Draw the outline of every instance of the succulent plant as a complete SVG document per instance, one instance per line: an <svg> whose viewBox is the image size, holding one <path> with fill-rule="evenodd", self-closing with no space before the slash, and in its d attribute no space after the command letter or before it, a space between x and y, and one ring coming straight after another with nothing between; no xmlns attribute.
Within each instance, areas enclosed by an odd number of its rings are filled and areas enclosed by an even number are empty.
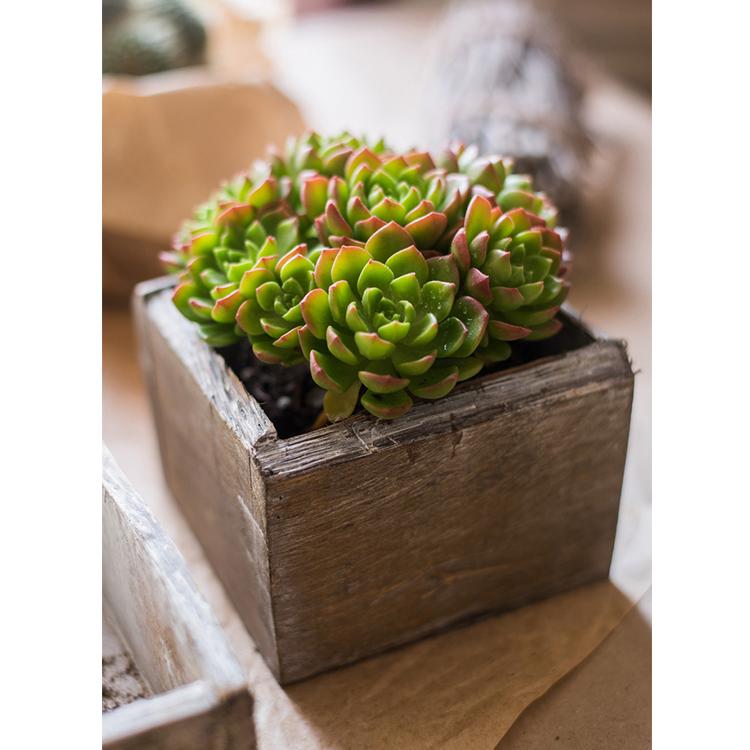
<svg viewBox="0 0 750 750"><path fill-rule="evenodd" d="M174 303L185 317L199 324L199 335L211 346L227 346L240 340L248 333L234 320L241 301L239 290L244 275L261 260L271 273L277 269L269 257L278 260L299 244L299 220L294 216L288 216L278 198L278 187L269 179L252 188L242 201L223 200L207 204L197 212L195 220L184 227L176 241L174 251L161 254L162 261L168 270L178 273L180 279L173 296Z"/></svg>
<svg viewBox="0 0 750 750"><path fill-rule="evenodd" d="M304 325L297 330L304 357L309 359L313 380L326 391L324 406L330 420L342 419L352 413L361 395L362 407L380 418L393 418L405 412L413 403L410 395L433 400L448 394L458 381L470 377L481 369L482 363L471 356L483 337L489 316L481 304L469 297L456 298L457 285L431 277L430 266L407 232L394 222L389 222L372 234L363 247L351 245L321 250L314 271L315 286L300 303Z"/></svg>
<svg viewBox="0 0 750 750"><path fill-rule="evenodd" d="M460 381L475 375L484 365L509 358L512 340L546 338L560 330L555 316L567 292L562 237L554 230L556 211L543 194L535 192L528 176L511 174L511 163L497 157L479 157L475 149L456 145L436 156L418 150L395 155L382 141L371 145L346 133L329 139L313 133L289 142L283 152L271 151L268 159L230 181L185 224L162 262L181 279L172 297L181 313L198 324L201 337L212 346L226 346L247 337L257 358L266 363L290 365L307 360L313 381L325 390L324 409L332 421L351 415L358 403L375 416L392 419L408 410L414 397L434 400L447 394Z"/></svg>
<svg viewBox="0 0 750 750"><path fill-rule="evenodd" d="M569 285L563 278L567 269L563 260L563 244L561 236L540 217L521 207L512 207L505 211L481 195L476 195L468 207L463 227L455 234L451 246L451 253L461 278L461 292L479 301L491 313L486 336L476 355L486 363L502 361L510 355L510 341L522 339L537 340L550 337L559 331L561 324L555 317L568 292ZM508 205L518 202L514 194Z"/></svg>

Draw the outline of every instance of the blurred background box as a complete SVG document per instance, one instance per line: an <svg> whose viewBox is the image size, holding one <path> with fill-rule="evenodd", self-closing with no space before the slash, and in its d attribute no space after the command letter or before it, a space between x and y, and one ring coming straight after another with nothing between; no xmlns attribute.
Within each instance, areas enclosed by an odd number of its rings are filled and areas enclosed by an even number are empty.
<svg viewBox="0 0 750 750"><path fill-rule="evenodd" d="M172 235L197 204L205 200L225 179L250 166L252 160L263 155L268 144L282 145L287 136L301 133L305 127L297 107L269 82L270 66L257 41L265 18L241 13L223 4L214 3L208 16L205 64L145 75L105 76L103 83L102 118L103 138L103 295L105 302L125 303L136 282L162 274L156 255L170 245Z"/></svg>

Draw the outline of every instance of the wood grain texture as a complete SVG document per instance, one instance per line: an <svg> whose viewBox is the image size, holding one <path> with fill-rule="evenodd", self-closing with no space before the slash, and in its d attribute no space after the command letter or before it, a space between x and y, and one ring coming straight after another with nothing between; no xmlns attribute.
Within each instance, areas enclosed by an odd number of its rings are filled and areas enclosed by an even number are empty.
<svg viewBox="0 0 750 750"><path fill-rule="evenodd" d="M102 502L103 595L108 613L133 658L135 665L155 695L112 710L103 717L103 744L108 749L141 748L254 748L252 700L248 692L244 675L208 605L195 589L184 561L122 474L105 447L103 455ZM235 726L224 722L229 715Z"/></svg>
<svg viewBox="0 0 750 750"><path fill-rule="evenodd" d="M259 407L177 312L160 283L136 289L136 305L167 479L246 624L277 677L286 683L344 664L483 614L514 607L608 576L617 519L632 400L633 376L623 343L600 340L571 352L461 384L449 397L434 403L420 403L401 419L383 423L363 414L315 432L280 441L258 415Z"/></svg>

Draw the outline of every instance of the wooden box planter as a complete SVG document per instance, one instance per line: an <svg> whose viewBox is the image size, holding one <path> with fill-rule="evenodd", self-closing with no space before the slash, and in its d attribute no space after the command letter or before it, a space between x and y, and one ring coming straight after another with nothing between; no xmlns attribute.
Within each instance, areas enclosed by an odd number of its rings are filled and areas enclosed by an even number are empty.
<svg viewBox="0 0 750 750"><path fill-rule="evenodd" d="M103 699L120 706L103 713L103 749L114 750L249 750L256 748L253 721L253 702L247 688L245 677L208 605L197 592L181 556L131 488L105 448L103 459L103 623L105 640L120 646L107 661L120 660L119 673L104 675L106 651L103 647ZM131 691L126 695L121 686L126 685Z"/></svg>
<svg viewBox="0 0 750 750"><path fill-rule="evenodd" d="M166 479L262 654L282 684L371 655L484 613L512 608L607 576L615 537L633 390L633 375L623 342L596 338L567 315L564 334L537 346L549 356L465 382L440 401L419 403L403 417L387 423L359 413L339 424L280 440L272 423L218 354L200 341L191 324L177 313L170 300L171 280L158 279L138 286L134 297L142 360L153 404Z"/></svg>

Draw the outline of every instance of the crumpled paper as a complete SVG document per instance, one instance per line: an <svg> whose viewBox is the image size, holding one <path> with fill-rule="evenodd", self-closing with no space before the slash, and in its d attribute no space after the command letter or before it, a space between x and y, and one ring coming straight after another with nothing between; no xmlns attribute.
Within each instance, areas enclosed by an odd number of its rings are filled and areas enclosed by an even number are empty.
<svg viewBox="0 0 750 750"><path fill-rule="evenodd" d="M268 144L282 145L288 136L302 133L305 126L296 105L268 82L224 78L207 69L195 68L136 78L112 78L105 80L102 103L103 149L103 289L105 301L126 300L135 282L159 275L158 251L168 248L171 237L195 206L207 199L220 183L250 165L253 160L263 155Z"/></svg>

